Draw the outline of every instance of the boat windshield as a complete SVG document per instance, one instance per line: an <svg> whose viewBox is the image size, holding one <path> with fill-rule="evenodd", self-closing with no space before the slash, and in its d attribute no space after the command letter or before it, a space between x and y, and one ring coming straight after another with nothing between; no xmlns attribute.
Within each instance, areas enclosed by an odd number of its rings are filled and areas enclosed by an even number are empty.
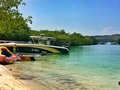
<svg viewBox="0 0 120 90"><path fill-rule="evenodd" d="M6 56L9 57L13 55L5 48L1 48L1 54Z"/></svg>
<svg viewBox="0 0 120 90"><path fill-rule="evenodd" d="M56 38L52 37L48 37L43 34L39 35L41 36L30 36L30 40L31 39L28 43L39 44L49 45L53 45L56 40Z"/></svg>

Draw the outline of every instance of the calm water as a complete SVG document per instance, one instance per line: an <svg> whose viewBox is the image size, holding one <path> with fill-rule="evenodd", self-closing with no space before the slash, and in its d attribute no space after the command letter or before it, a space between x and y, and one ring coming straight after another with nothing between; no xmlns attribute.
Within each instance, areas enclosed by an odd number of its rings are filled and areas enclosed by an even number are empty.
<svg viewBox="0 0 120 90"><path fill-rule="evenodd" d="M11 66L9 67L14 67L18 70L24 74L21 75L30 75L33 80L44 85L50 89L55 88L55 90L120 90L120 85L118 85L118 83L120 80L120 46L118 45L96 45L92 46L83 46L71 47L70 53L66 55L51 55L43 56L37 59L37 61L29 62L30 61L24 62L17 62Z"/></svg>

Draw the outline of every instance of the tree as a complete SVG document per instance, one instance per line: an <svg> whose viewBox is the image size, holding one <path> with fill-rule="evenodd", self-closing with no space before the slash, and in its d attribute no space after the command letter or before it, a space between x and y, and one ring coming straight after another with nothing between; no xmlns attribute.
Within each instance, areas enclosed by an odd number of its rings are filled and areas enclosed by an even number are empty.
<svg viewBox="0 0 120 90"><path fill-rule="evenodd" d="M120 39L119 40L118 38L117 43L120 44Z"/></svg>
<svg viewBox="0 0 120 90"><path fill-rule="evenodd" d="M72 46L81 45L85 44L84 43L83 41L84 37L79 33L73 32L75 33L71 34L69 39L71 43Z"/></svg>
<svg viewBox="0 0 120 90"><path fill-rule="evenodd" d="M27 40L29 35L30 28L28 26L27 22L28 22L32 23L31 18L33 17L29 16L28 18L25 18L21 15L23 14L19 12L18 7L21 5L27 5L21 0L0 0L0 39L5 39L9 40L7 39L18 40Z"/></svg>
<svg viewBox="0 0 120 90"><path fill-rule="evenodd" d="M62 33L65 34L65 30L63 29L59 31Z"/></svg>
<svg viewBox="0 0 120 90"><path fill-rule="evenodd" d="M71 33L66 33L65 30L61 31L62 30L57 30L53 31L49 30L39 30L41 31L35 30L31 30L31 35L36 35L45 34L47 36L56 38L56 42L55 40L54 45L61 45L61 46L65 45L63 46L68 45L74 46L83 45L90 45L97 44L98 43L96 39L94 38L96 37L90 36L83 36L82 34L74 32L75 33L69 34Z"/></svg>

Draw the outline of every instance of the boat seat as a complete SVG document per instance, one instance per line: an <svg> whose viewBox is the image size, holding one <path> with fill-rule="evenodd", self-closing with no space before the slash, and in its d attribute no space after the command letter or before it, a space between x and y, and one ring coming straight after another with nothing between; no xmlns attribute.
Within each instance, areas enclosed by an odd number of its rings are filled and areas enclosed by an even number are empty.
<svg viewBox="0 0 120 90"><path fill-rule="evenodd" d="M7 57L13 56L7 51L8 50L2 49L1 52L1 54L5 55Z"/></svg>

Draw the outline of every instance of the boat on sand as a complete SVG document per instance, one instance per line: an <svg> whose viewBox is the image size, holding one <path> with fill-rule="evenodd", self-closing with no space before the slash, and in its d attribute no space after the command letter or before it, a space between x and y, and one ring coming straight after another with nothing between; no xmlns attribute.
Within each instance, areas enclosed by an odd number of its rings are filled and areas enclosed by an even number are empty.
<svg viewBox="0 0 120 90"><path fill-rule="evenodd" d="M16 55L15 55L5 47L0 47L0 63L3 64L11 64L15 62L17 60L18 56Z"/></svg>

